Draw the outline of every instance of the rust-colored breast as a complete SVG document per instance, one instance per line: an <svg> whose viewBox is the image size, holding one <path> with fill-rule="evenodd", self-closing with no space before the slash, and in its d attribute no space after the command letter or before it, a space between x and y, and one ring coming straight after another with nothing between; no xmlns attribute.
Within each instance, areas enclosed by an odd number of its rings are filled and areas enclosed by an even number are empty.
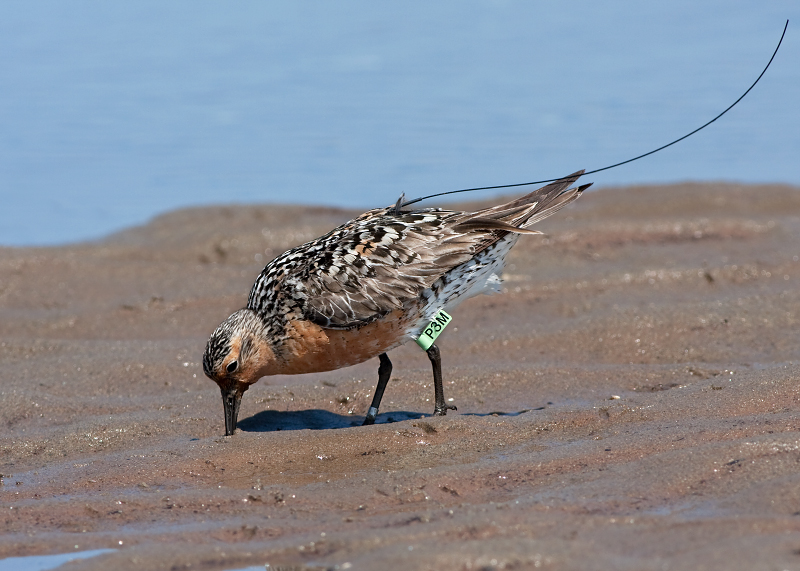
<svg viewBox="0 0 800 571"><path fill-rule="evenodd" d="M397 310L384 317L361 328L348 330L325 329L309 321L301 320L290 321L286 331L288 338L282 345L274 370L269 374L295 374L328 371L350 366L365 361L402 344L408 322L402 310Z"/></svg>

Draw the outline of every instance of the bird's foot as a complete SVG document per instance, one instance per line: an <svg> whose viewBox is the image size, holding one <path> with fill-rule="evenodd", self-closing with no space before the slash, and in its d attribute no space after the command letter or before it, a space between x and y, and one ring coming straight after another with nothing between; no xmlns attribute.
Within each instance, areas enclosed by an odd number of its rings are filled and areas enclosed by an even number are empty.
<svg viewBox="0 0 800 571"><path fill-rule="evenodd" d="M376 417L378 413L378 409L375 407L370 407L363 423L362 426L373 425L375 422Z"/></svg>
<svg viewBox="0 0 800 571"><path fill-rule="evenodd" d="M457 407L453 405L443 405L442 407L436 406L438 407L435 407L434 415L437 416L445 416L447 412L447 410L452 410L457 411Z"/></svg>

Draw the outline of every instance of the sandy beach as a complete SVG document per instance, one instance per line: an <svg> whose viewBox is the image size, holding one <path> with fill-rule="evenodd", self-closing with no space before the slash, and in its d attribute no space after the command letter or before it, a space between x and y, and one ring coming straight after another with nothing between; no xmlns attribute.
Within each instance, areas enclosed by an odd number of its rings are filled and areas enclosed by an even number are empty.
<svg viewBox="0 0 800 571"><path fill-rule="evenodd" d="M0 558L111 548L105 555L68 564L63 569L233 570L251 567L464 570L475 569L800 570L800 188L786 185L687 184L594 190L537 227L547 235L523 237L510 255L503 292L463 303L440 338L446 396L459 411L432 418L434 394L428 358L414 343L391 352L394 370L375 426L361 427L377 378L378 359L330 373L264 378L244 396L237 434L225 438L220 391L202 372L201 357L209 333L233 311L245 305L250 287L266 262L286 249L320 235L361 212L334 209L263 205L180 210L94 243L47 248L0 248Z"/></svg>

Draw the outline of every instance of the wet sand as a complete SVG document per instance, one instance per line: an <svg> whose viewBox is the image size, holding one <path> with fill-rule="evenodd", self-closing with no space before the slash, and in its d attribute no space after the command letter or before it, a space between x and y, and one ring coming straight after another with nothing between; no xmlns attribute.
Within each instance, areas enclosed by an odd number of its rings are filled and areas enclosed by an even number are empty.
<svg viewBox="0 0 800 571"><path fill-rule="evenodd" d="M97 243L52 248L0 249L0 557L115 548L115 552L65 565L63 569L234 569L268 564L300 568L517 569L799 569L800 558L800 189L782 186L686 185L595 190L538 227L547 237L523 237L511 254L503 294L472 299L460 307L441 339L446 395L459 410L434 419L432 380L426 355L412 343L391 353L394 370L376 426L360 427L377 379L378 360L326 374L264 378L244 396L237 434L225 438L219 390L203 374L200 361L206 338L220 321L245 304L249 288L266 261L289 247L315 237L358 213L333 209L267 206L193 209L175 212Z"/></svg>

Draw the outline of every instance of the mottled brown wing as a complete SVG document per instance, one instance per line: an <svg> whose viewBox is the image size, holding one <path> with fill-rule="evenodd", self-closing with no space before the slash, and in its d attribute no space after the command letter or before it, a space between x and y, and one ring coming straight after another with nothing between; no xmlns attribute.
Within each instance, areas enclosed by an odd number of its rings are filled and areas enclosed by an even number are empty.
<svg viewBox="0 0 800 571"><path fill-rule="evenodd" d="M451 227L463 217L463 213L437 210L394 213L393 207L369 212L308 245L305 262L286 276L284 290L293 290L304 297L302 306L305 317L323 327L341 329L357 327L369 323L417 298L444 273L471 258L483 233L467 233L454 231Z"/></svg>
<svg viewBox="0 0 800 571"><path fill-rule="evenodd" d="M535 233L524 228L554 212L577 197L583 188L566 190L583 172L581 171L511 202L473 213L428 209L407 212L399 211L397 206L370 211L317 239L288 251L268 264L254 284L247 306L263 315L284 315L298 311L307 319L327 328L347 329L367 324L416 299L441 276L512 232Z"/></svg>

